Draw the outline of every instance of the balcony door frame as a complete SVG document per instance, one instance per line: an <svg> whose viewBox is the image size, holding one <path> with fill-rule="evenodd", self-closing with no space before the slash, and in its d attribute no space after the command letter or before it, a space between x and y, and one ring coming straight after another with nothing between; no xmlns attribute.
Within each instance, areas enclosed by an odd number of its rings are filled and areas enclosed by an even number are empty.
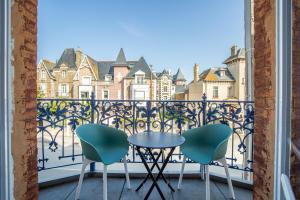
<svg viewBox="0 0 300 200"><path fill-rule="evenodd" d="M291 144L291 105L292 73L292 16L292 0L288 0L284 1L280 0L276 0L276 105L275 136L275 148L274 171L274 194L273 199L276 200L283 199L283 191L281 185L281 175L284 174L288 176L290 175L290 166Z"/></svg>
<svg viewBox="0 0 300 200"><path fill-rule="evenodd" d="M13 199L13 178L12 167L11 144L11 131L12 126L11 119L11 103L12 97L10 92L12 84L8 83L12 81L10 62L10 11L10 0L5 1L0 1L0 65L0 164L0 199L6 199L8 200Z"/></svg>

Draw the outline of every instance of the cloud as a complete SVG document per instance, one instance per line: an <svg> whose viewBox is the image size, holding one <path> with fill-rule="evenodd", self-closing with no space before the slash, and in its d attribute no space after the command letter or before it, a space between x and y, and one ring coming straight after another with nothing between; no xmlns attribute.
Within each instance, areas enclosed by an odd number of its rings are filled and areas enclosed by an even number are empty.
<svg viewBox="0 0 300 200"><path fill-rule="evenodd" d="M119 22L120 27L130 35L136 37L143 37L144 35L137 27L132 24L121 22Z"/></svg>

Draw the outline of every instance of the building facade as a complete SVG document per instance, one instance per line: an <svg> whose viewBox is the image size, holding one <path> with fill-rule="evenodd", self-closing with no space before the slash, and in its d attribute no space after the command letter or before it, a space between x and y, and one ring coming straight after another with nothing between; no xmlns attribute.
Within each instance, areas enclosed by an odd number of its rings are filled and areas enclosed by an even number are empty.
<svg viewBox="0 0 300 200"><path fill-rule="evenodd" d="M185 87L185 79L180 69L175 76L165 70L161 73L154 73L151 67L147 63L143 56L139 60L131 61L127 61L122 47L117 56L116 60L108 61L97 61L84 53L80 50L70 49L65 49L58 61L55 63L45 59L41 60L37 67L38 75L38 80L37 84L40 97L53 98L90 98L93 91L97 99L104 100L124 99L141 100L168 100L175 99L176 89Z"/></svg>
<svg viewBox="0 0 300 200"><path fill-rule="evenodd" d="M206 70L199 74L199 66L195 63L194 70L194 79L188 86L187 92L186 99L191 100L200 100L205 93L207 98L207 99L218 100L223 100L234 99L245 100L245 91L245 50L242 48L238 49L235 44L231 49L231 54L223 63L227 67L213 67Z"/></svg>

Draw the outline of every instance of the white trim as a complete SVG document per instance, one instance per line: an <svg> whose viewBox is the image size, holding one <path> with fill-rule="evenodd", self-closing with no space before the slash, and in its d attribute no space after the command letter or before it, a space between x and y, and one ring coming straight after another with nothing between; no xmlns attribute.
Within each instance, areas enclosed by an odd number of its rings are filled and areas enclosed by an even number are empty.
<svg viewBox="0 0 300 200"><path fill-rule="evenodd" d="M11 136L12 124L13 100L12 102L13 86L12 82L13 80L13 76L11 62L10 57L11 59L11 22L10 15L11 1L10 0L6 1L0 1L0 24L2 28L0 30L0 68L2 69L0 75L0 136L0 195L0 199L5 199L9 200L14 199L13 190L14 192L13 184L14 178L13 169L13 159L11 153Z"/></svg>
<svg viewBox="0 0 300 200"><path fill-rule="evenodd" d="M290 181L287 175L283 174L281 176L281 183L283 191L283 192L285 199L290 200L296 200L296 199L293 192L290 182Z"/></svg>
<svg viewBox="0 0 300 200"><path fill-rule="evenodd" d="M110 93L109 89L102 89L102 100L108 100L110 99ZM108 93L108 98L106 99L104 97L104 91L107 91Z"/></svg>
<svg viewBox="0 0 300 200"><path fill-rule="evenodd" d="M291 0L282 1L280 0L276 0L276 102L275 129L275 141L274 176L274 194L273 199L278 200L282 199L283 193L281 186L281 174L285 174L289 175L290 162L290 151L291 147L290 142L290 134L291 124L290 114L291 104L290 106L291 98Z"/></svg>
<svg viewBox="0 0 300 200"><path fill-rule="evenodd" d="M83 62L86 60L88 65L91 70L93 75L94 75L95 80L98 80L98 78L97 78L95 73L92 67L91 66L90 62L88 61L90 60L88 60L86 55L84 55L84 57L81 62L73 78L74 81L77 74L78 75L80 69L84 68L85 67L87 66L83 66ZM79 75L78 78L79 80Z"/></svg>

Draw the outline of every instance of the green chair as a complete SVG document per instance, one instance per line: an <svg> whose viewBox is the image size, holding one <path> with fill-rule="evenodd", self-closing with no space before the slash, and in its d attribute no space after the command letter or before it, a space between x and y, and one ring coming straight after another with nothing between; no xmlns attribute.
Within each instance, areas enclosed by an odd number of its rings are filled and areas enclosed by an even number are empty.
<svg viewBox="0 0 300 200"><path fill-rule="evenodd" d="M75 131L80 140L84 157L81 174L79 180L76 192L75 199L79 199L82 183L86 166L93 162L101 162L104 164L103 179L103 199L107 200L107 166L114 163L119 161L123 158L126 176L127 186L130 190L130 183L127 165L126 159L126 155L129 148L129 144L127 140L127 135L122 131L106 126L95 124L86 124L78 127Z"/></svg>
<svg viewBox="0 0 300 200"><path fill-rule="evenodd" d="M227 146L228 140L232 133L232 129L226 125L222 124L213 124L211 125L206 125L199 128L190 129L182 134L185 139L185 143L181 146L181 150L184 156L180 175L178 185L178 189L180 189L181 185L186 158L188 158L195 162L205 165L206 179L206 200L210 200L209 168L209 164L213 161L218 161L222 163L225 169L226 174L230 192L231 192L231 198L235 199L233 188L226 161L225 155L227 150Z"/></svg>

